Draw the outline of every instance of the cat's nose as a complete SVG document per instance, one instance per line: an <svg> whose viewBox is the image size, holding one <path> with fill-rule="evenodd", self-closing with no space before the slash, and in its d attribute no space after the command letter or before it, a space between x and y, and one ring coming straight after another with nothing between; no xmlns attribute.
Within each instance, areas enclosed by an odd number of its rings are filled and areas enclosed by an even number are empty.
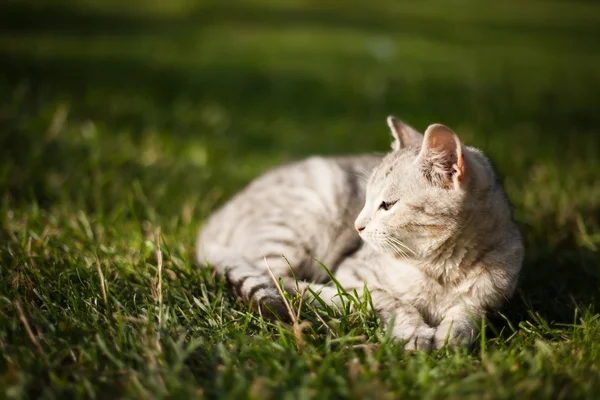
<svg viewBox="0 0 600 400"><path fill-rule="evenodd" d="M357 224L356 226L355 224L355 227L358 233L362 232L365 228L365 226L362 226Z"/></svg>

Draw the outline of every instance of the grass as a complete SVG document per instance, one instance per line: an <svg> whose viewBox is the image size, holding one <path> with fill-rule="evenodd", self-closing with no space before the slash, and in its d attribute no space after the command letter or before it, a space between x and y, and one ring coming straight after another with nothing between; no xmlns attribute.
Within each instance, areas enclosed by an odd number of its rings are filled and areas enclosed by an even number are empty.
<svg viewBox="0 0 600 400"><path fill-rule="evenodd" d="M522 2L327 2L255 0L250 2L58 1L4 1L0 6L0 385L3 398L211 397L216 398L595 398L600 390L600 292L600 212L599 155L600 97L600 6L593 2L528 1ZM210 270L202 269L193 261L194 238L205 217L249 180L275 164L317 153L329 154L383 151L390 145L384 118L393 112L420 129L435 121L451 125L465 142L484 149L501 172L528 250L518 292L500 314L491 317L474 351L407 354L389 342L369 309L320 311L303 304L299 318L304 330L266 321L248 311Z"/></svg>

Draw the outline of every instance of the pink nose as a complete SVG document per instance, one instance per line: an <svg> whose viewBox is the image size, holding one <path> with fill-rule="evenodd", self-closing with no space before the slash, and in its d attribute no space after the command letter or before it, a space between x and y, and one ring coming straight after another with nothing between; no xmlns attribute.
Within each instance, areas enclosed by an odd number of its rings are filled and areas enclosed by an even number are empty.
<svg viewBox="0 0 600 400"><path fill-rule="evenodd" d="M360 233L361 232L366 228L363 226L356 225L355 227L357 231L358 232Z"/></svg>

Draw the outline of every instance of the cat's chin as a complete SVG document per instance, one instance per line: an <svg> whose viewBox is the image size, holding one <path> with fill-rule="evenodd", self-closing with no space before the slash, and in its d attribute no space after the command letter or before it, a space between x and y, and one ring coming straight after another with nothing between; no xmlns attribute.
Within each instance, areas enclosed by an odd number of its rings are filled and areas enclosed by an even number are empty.
<svg viewBox="0 0 600 400"><path fill-rule="evenodd" d="M364 241L371 249L380 254L384 254L386 255L391 254L390 250L385 248L381 243L376 242L364 239L363 238Z"/></svg>

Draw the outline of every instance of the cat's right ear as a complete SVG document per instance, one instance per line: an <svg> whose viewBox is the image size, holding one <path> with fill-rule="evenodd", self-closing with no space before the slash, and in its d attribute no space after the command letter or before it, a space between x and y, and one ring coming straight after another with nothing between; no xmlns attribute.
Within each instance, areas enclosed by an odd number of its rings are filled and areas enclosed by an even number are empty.
<svg viewBox="0 0 600 400"><path fill-rule="evenodd" d="M396 151L402 148L411 147L416 147L420 146L423 140L423 135L394 116L389 116L387 119L387 123L391 131L391 133L394 139L391 146L394 151Z"/></svg>
<svg viewBox="0 0 600 400"><path fill-rule="evenodd" d="M418 159L421 165L421 169L432 183L449 189L451 188L458 189L464 186L466 174L466 165L464 157L462 144L454 132L445 126L440 124L432 124L426 130L422 147Z"/></svg>

